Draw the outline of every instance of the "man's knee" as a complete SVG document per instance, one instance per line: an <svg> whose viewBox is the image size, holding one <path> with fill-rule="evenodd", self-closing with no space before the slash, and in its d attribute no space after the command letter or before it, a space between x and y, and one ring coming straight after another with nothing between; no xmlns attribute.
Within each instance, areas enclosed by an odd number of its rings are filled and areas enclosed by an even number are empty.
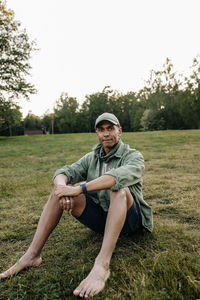
<svg viewBox="0 0 200 300"><path fill-rule="evenodd" d="M112 203L112 202L116 203L116 201L120 201L118 202L123 203L125 202L126 206L127 204L128 209L132 206L133 202L134 202L133 197L130 192L128 187L124 187L126 188L123 188L117 191L110 191L110 203Z"/></svg>
<svg viewBox="0 0 200 300"><path fill-rule="evenodd" d="M81 194L78 196L73 198L74 202L72 211L72 215L76 217L82 216L81 215L83 212L85 208L86 204L86 199L84 195L82 194Z"/></svg>
<svg viewBox="0 0 200 300"><path fill-rule="evenodd" d="M120 199L126 200L126 193L125 188L123 188L117 191L110 191L110 201L112 201L117 199L121 200Z"/></svg>
<svg viewBox="0 0 200 300"><path fill-rule="evenodd" d="M51 192L49 197L49 201L50 199L51 201L56 199L55 192L56 188L54 187Z"/></svg>
<svg viewBox="0 0 200 300"><path fill-rule="evenodd" d="M129 194L131 197L131 194L128 188L127 187L123 187L125 188L120 189L117 191L110 191L110 200L112 201L114 199L128 200L126 199L129 198Z"/></svg>

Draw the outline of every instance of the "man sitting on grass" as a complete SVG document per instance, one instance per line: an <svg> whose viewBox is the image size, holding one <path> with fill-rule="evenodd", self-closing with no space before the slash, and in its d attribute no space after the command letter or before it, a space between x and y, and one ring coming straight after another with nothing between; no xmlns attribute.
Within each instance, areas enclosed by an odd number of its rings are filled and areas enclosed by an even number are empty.
<svg viewBox="0 0 200 300"><path fill-rule="evenodd" d="M96 132L99 142L92 151L70 166L66 166L61 169L57 170L54 176L54 188L42 212L35 235L31 244L27 251L16 264L6 271L0 274L0 278L5 278L18 272L27 267L40 265L42 261L41 256L41 251L48 237L59 221L64 210L71 213L79 221L94 231L103 235L103 242L99 253L95 260L94 266L89 274L74 291L74 295L82 297L88 298L97 294L103 289L106 281L110 274L109 268L111 257L116 245L119 235L131 235L143 227L152 232L152 214L151 209L147 203L143 200L142 193L142 177L144 170L144 161L141 153L124 144L120 139L122 129L118 120L115 115L108 113L104 113L97 118L95 125ZM87 182L80 185L72 186L83 181Z"/></svg>

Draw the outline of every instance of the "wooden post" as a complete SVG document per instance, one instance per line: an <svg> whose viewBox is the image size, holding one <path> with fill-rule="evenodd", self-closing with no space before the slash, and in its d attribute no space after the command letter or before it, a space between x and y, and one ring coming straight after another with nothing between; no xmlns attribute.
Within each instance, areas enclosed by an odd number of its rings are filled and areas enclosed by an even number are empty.
<svg viewBox="0 0 200 300"><path fill-rule="evenodd" d="M51 128L52 126L51 130L52 128L52 134L54 134L54 117L52 115L51 124Z"/></svg>

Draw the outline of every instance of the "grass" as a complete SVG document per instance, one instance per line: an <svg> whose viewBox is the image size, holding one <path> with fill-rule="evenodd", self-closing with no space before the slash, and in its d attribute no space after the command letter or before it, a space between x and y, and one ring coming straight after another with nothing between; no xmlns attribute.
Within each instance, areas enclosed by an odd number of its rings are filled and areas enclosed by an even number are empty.
<svg viewBox="0 0 200 300"><path fill-rule="evenodd" d="M152 206L154 217L154 230L152 234L141 233L129 238L122 236L119 240L111 262L111 275L103 292L94 299L122 299L157 300L200 299L199 236L200 214L200 182L199 178L200 168L200 131L196 130L188 131L165 131L138 133L123 133L123 141L140 150L145 158L146 171L144 178L144 198ZM8 138L0 136L0 267L1 271L12 265L24 253L32 239L43 207L53 186L51 179L55 170L66 164L70 164L89 151L96 142L95 134L65 134L67 135L15 137ZM39 267L26 270L11 278L0 281L0 300L32 299L37 300L46 299L50 300L77 299L71 293L78 284L89 272L101 245L102 237L92 232L80 224L70 216L64 214L59 224L50 237L43 251L43 264Z"/></svg>

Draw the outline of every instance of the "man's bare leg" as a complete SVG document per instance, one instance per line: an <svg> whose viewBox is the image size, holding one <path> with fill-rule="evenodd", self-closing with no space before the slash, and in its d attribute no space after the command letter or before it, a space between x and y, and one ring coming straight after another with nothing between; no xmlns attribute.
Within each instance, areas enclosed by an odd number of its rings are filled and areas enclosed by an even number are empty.
<svg viewBox="0 0 200 300"><path fill-rule="evenodd" d="M39 266L42 261L40 254L42 249L50 234L58 223L62 215L63 211L58 201L54 195L54 190L53 190L44 208L39 221L37 229L32 242L26 253L22 256L18 262L6 271L0 274L0 278L5 278L9 276L13 275L19 272L23 269L27 267L34 266ZM79 204L83 204L79 208L79 215L85 206L85 201L84 203L85 198L81 197L81 201L76 202ZM77 209L75 204L74 211L78 210Z"/></svg>
<svg viewBox="0 0 200 300"><path fill-rule="evenodd" d="M116 192L110 192L110 205L107 218L104 235L102 246L100 251L96 259L95 258L95 263L90 273L80 284L74 291L74 295L82 297L88 298L97 294L104 288L106 280L107 280L110 274L109 268L111 257L116 245L117 240L125 222L127 211L131 207L133 203L133 199L131 194L128 188L124 188Z"/></svg>

